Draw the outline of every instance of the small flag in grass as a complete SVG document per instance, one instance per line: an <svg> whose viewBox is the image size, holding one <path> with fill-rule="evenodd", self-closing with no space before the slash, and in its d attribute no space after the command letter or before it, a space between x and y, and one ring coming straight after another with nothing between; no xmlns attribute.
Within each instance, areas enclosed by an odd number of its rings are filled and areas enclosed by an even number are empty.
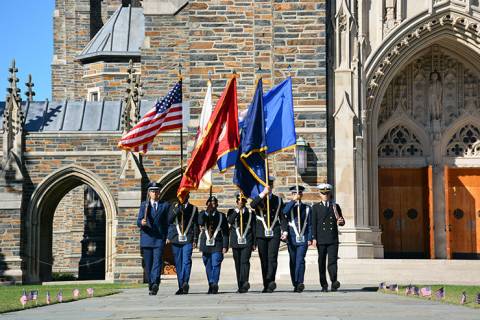
<svg viewBox="0 0 480 320"><path fill-rule="evenodd" d="M477 296L477 304L480 304L480 293L478 293Z"/></svg>
<svg viewBox="0 0 480 320"><path fill-rule="evenodd" d="M417 296L421 295L420 294L420 291L418 287L414 286L413 287L413 294Z"/></svg>
<svg viewBox="0 0 480 320"><path fill-rule="evenodd" d="M386 289L386 285L385 282L381 282L379 285L379 290L385 290Z"/></svg>
<svg viewBox="0 0 480 320"><path fill-rule="evenodd" d="M444 299L445 297L445 291L444 287L442 287L438 289L435 294L437 299Z"/></svg>
<svg viewBox="0 0 480 320"><path fill-rule="evenodd" d="M462 304L462 305L466 303L467 301L467 296L465 291L463 291L461 297L460 304Z"/></svg>
<svg viewBox="0 0 480 320"><path fill-rule="evenodd" d="M47 305L51 303L51 298L50 293L51 292L47 291L46 296L46 303Z"/></svg>
<svg viewBox="0 0 480 320"><path fill-rule="evenodd" d="M79 289L76 288L74 289L72 294L74 299L78 299L78 298L80 294L80 293Z"/></svg>
<svg viewBox="0 0 480 320"><path fill-rule="evenodd" d="M388 287L390 291L394 291L398 293L398 285L396 284L391 284L393 285L389 285Z"/></svg>
<svg viewBox="0 0 480 320"><path fill-rule="evenodd" d="M420 289L420 293L422 297L431 297L432 293L431 291L431 287L423 287Z"/></svg>
<svg viewBox="0 0 480 320"><path fill-rule="evenodd" d="M413 294L413 289L412 285L408 285L405 289L405 295L409 295Z"/></svg>
<svg viewBox="0 0 480 320"><path fill-rule="evenodd" d="M62 290L60 290L57 295L57 302L61 303L62 301L63 303L63 294Z"/></svg>
<svg viewBox="0 0 480 320"><path fill-rule="evenodd" d="M36 302L34 303L37 304L38 304L38 290L33 290L30 292L31 300Z"/></svg>
<svg viewBox="0 0 480 320"><path fill-rule="evenodd" d="M93 297L94 293L94 289L92 288L88 288L86 289L88 297Z"/></svg>
<svg viewBox="0 0 480 320"><path fill-rule="evenodd" d="M25 306L28 300L26 293L26 292L24 289L21 298L20 296L20 301L22 305L22 307L26 307Z"/></svg>

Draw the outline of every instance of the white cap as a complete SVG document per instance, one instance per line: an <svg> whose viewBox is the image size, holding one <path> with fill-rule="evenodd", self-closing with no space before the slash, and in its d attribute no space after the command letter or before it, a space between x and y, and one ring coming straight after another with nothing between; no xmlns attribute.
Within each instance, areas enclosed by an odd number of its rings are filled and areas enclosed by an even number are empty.
<svg viewBox="0 0 480 320"><path fill-rule="evenodd" d="M317 184L317 188L318 188L320 192L329 192L333 189L332 185L331 185L327 183L322 183L318 185Z"/></svg>

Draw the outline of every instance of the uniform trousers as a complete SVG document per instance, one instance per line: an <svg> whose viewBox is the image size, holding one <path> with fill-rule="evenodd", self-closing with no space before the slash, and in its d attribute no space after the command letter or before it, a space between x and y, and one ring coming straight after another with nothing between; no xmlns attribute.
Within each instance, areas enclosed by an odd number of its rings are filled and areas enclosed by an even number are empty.
<svg viewBox="0 0 480 320"><path fill-rule="evenodd" d="M186 243L184 244L172 244L172 249L174 257L178 283L180 289L184 283L189 283L190 276L191 272L192 262L192 243Z"/></svg>
<svg viewBox="0 0 480 320"><path fill-rule="evenodd" d="M257 246L261 262L262 276L263 280L263 284L266 289L269 283L275 281L275 277L278 263L278 253L280 242L280 237L273 237L271 238L257 238Z"/></svg>
<svg viewBox="0 0 480 320"><path fill-rule="evenodd" d="M292 284L294 286L304 283L305 265L305 257L308 249L308 245L306 244L298 246L289 244L288 247L290 266L290 272Z"/></svg>
<svg viewBox="0 0 480 320"><path fill-rule="evenodd" d="M239 288L243 286L243 284L249 281L250 262L251 252L251 245L243 248L232 248L235 265L236 272L237 282Z"/></svg>
<svg viewBox="0 0 480 320"><path fill-rule="evenodd" d="M218 284L220 278L221 264L223 260L224 256L222 252L213 252L211 253L203 253L202 257L206 270L207 278L210 285L213 284Z"/></svg>
<svg viewBox="0 0 480 320"><path fill-rule="evenodd" d="M338 266L337 268L338 253L339 243L333 243L331 244L317 244L318 256L318 262L320 278L320 283L323 289L324 288L328 287L326 276L327 262L327 255L328 257L328 271L330 279L332 283L337 281L337 274Z"/></svg>
<svg viewBox="0 0 480 320"><path fill-rule="evenodd" d="M160 278L163 262L163 254L165 243L166 242L162 241L163 244L159 247L142 247L145 266L147 281L150 289L153 284L160 284Z"/></svg>

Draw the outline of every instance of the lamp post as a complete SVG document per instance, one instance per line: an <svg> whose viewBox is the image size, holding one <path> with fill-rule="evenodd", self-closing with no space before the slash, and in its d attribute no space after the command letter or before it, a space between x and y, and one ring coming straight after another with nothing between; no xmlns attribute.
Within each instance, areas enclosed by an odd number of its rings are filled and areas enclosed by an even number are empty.
<svg viewBox="0 0 480 320"><path fill-rule="evenodd" d="M308 144L303 137L298 137L296 143L296 149L295 147L297 169L299 174L304 174L307 170L307 150Z"/></svg>

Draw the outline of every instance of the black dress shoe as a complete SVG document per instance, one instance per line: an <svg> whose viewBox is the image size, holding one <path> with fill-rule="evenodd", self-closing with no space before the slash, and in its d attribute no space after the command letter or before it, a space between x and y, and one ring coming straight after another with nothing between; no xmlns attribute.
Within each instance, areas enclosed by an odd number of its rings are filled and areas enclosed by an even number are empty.
<svg viewBox="0 0 480 320"><path fill-rule="evenodd" d="M212 286L213 285L209 284L209 288L207 294L212 294L213 293L212 290Z"/></svg>
<svg viewBox="0 0 480 320"><path fill-rule="evenodd" d="M149 289L149 294L150 296L153 295L152 291L150 290Z"/></svg>
<svg viewBox="0 0 480 320"><path fill-rule="evenodd" d="M183 289L182 288L178 289L175 293L175 295L180 295L184 294Z"/></svg>
<svg viewBox="0 0 480 320"><path fill-rule="evenodd" d="M189 290L189 284L187 283L183 283L182 288L183 294L188 294Z"/></svg>
<svg viewBox="0 0 480 320"><path fill-rule="evenodd" d="M340 282L338 281L334 281L331 286L331 291L335 292L336 290L337 292L338 288L340 288Z"/></svg>
<svg viewBox="0 0 480 320"><path fill-rule="evenodd" d="M157 284L153 284L152 287L152 295L157 295L159 289L159 285Z"/></svg>
<svg viewBox="0 0 480 320"><path fill-rule="evenodd" d="M212 294L218 294L218 290L219 290L218 284L214 284L216 283L212 284Z"/></svg>
<svg viewBox="0 0 480 320"><path fill-rule="evenodd" d="M250 290L250 286L249 282L245 282L241 287L241 290L242 288L244 292L241 293L244 293L248 292L249 288Z"/></svg>
<svg viewBox="0 0 480 320"><path fill-rule="evenodd" d="M296 288L298 293L300 293L304 291L305 287L303 283L299 283L301 284L298 284Z"/></svg>
<svg viewBox="0 0 480 320"><path fill-rule="evenodd" d="M267 291L268 293L272 293L276 288L277 287L275 282L273 281L269 283L267 287Z"/></svg>
<svg viewBox="0 0 480 320"><path fill-rule="evenodd" d="M321 292L328 292L328 287L322 287Z"/></svg>
<svg viewBox="0 0 480 320"><path fill-rule="evenodd" d="M298 290L297 286L294 286L293 292L298 292Z"/></svg>
<svg viewBox="0 0 480 320"><path fill-rule="evenodd" d="M262 293L267 293L268 292L266 286L262 291Z"/></svg>

